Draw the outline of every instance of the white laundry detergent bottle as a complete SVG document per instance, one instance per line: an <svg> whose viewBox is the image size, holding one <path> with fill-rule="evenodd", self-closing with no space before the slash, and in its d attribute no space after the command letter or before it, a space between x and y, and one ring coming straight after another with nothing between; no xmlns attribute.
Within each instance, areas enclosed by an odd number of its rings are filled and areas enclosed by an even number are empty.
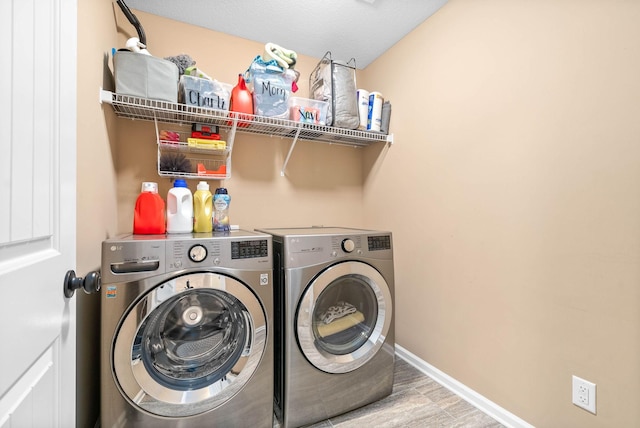
<svg viewBox="0 0 640 428"><path fill-rule="evenodd" d="M176 179L174 183L174 187L169 190L167 197L167 233L190 233L193 229L193 196L187 185L185 180L181 179Z"/></svg>

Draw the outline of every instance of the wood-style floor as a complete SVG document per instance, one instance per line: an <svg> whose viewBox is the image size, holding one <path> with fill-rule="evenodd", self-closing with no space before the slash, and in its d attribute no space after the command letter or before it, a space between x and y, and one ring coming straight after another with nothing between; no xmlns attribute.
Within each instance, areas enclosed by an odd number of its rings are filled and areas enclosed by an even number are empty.
<svg viewBox="0 0 640 428"><path fill-rule="evenodd" d="M391 395L379 401L345 414L311 425L312 428L329 428L333 427L348 428L442 428L499 428L504 426L409 364L396 356L394 387ZM274 427L279 425L276 420Z"/></svg>

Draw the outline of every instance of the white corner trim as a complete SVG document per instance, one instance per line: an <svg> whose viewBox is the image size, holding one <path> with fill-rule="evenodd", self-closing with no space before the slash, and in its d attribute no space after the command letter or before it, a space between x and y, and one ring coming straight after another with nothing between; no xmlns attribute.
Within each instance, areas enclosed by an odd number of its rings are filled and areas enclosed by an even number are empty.
<svg viewBox="0 0 640 428"><path fill-rule="evenodd" d="M487 414L502 424L510 428L534 428L534 426L521 419L473 390L415 355L406 349L395 343L395 349L396 355L446 388L458 395L483 412Z"/></svg>

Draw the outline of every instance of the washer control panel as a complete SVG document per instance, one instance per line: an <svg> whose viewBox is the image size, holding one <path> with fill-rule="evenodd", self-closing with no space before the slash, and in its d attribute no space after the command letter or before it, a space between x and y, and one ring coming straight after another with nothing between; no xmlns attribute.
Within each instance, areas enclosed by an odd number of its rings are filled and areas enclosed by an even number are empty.
<svg viewBox="0 0 640 428"><path fill-rule="evenodd" d="M231 241L231 259L239 259L256 258L267 257L269 252L269 242L265 239L258 240L249 240Z"/></svg>
<svg viewBox="0 0 640 428"><path fill-rule="evenodd" d="M252 260L266 260L269 256L270 242L266 239L203 239L199 240L184 240L166 241L166 262L168 270L199 267L216 266L234 267L244 266Z"/></svg>
<svg viewBox="0 0 640 428"><path fill-rule="evenodd" d="M189 250L188 255L190 260L197 263L204 261L206 259L208 252L205 246L201 244L194 244Z"/></svg>
<svg viewBox="0 0 640 428"><path fill-rule="evenodd" d="M212 264L213 259L220 258L222 251L222 241L218 240L205 240L207 239L191 240L166 240L166 265L168 270L173 270Z"/></svg>
<svg viewBox="0 0 640 428"><path fill-rule="evenodd" d="M210 267L252 269L264 269L272 264L271 247L271 236L263 233L240 231L218 236L200 236L201 234L194 234L190 236L130 235L102 242L102 264L101 275L103 283L131 281L151 276L187 269L204 269Z"/></svg>

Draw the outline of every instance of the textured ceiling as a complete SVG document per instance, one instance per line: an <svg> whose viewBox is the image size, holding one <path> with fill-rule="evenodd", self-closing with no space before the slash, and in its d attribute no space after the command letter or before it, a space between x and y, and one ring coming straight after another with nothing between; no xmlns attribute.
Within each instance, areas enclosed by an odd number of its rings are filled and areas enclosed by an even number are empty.
<svg viewBox="0 0 640 428"><path fill-rule="evenodd" d="M262 43L272 42L301 54L321 58L329 50L333 58L347 60L355 57L357 68L363 69L403 37L443 6L446 0L324 0L318 1L264 0L124 0L129 8L165 17ZM151 46L153 40L147 40Z"/></svg>

